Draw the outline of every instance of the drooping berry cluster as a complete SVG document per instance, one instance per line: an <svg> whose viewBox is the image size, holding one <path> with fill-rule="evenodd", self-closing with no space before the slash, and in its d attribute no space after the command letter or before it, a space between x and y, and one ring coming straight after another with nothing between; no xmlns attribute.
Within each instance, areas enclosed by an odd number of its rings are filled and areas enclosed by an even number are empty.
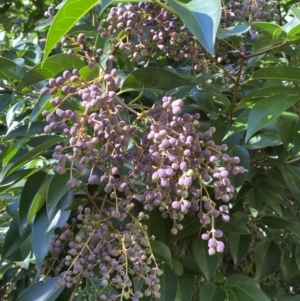
<svg viewBox="0 0 300 301"><path fill-rule="evenodd" d="M212 138L215 128L203 130L199 121L200 114L182 113L184 100L165 95L159 98L151 108L134 106L125 103L119 97L120 78L114 56L99 49L95 50L88 45L85 35L79 34L75 41L90 67L99 64L99 77L86 82L77 69L64 71L61 76L51 79L41 93L53 95L50 100L52 107L42 113L48 123L44 130L46 134L56 129L65 138L64 142L56 146L52 157L57 160L56 173L71 175L67 185L71 190L82 186L86 192L88 184L99 188L95 196L88 193L89 207L80 206L71 221L53 237L49 253L56 261L47 260L44 267L53 266L55 274L61 277L60 284L69 287L78 284L81 278L99 277L102 287L110 286L122 291L122 295L135 301L144 296L154 295L159 298L159 278L161 271L153 259L146 227L141 221L148 216L144 213L158 208L164 218L170 218L174 222L171 231L174 235L183 228L181 222L187 214L198 216L200 227L213 226L201 237L208 241L209 255L223 251L222 231L214 228L213 220L219 216L225 222L229 221L228 207L221 202L227 203L233 198L234 190L229 177L245 171L239 164L240 160L225 153L227 145L216 145ZM203 49L186 28L178 25L170 13L149 3L141 3L137 5L118 5L109 12L106 26L98 28L103 39L125 33L114 45L136 63L145 65L148 58L163 54L175 60L189 59L194 69L206 73L208 67ZM132 279L136 276L141 277L147 288L143 291L133 291ZM79 101L76 110L68 109L66 103L71 97ZM142 211L132 210L138 202L144 206ZM82 55L71 49L69 55Z"/></svg>
<svg viewBox="0 0 300 301"><path fill-rule="evenodd" d="M159 277L162 272L157 266L150 267L154 260L151 252L147 235L147 227L140 222L147 216L143 215L139 215L137 220L125 224L123 229L115 227L112 209L103 211L103 216L98 213L93 213L89 207L84 208L79 206L76 218L72 219L71 224L66 224L59 235L55 235L52 239L49 252L52 254L52 258L59 255L60 260L56 260L55 275L59 275L61 278L58 285L65 285L68 287L75 285L83 278L91 278L97 276L101 281L101 286L104 288L108 286L122 290L122 294L126 299L137 300L142 297L152 295L159 298ZM132 281L133 277L138 277L144 279L145 287L143 291L133 291L133 285ZM49 259L45 263L46 266L53 264L53 260ZM118 296L112 296L112 301Z"/></svg>

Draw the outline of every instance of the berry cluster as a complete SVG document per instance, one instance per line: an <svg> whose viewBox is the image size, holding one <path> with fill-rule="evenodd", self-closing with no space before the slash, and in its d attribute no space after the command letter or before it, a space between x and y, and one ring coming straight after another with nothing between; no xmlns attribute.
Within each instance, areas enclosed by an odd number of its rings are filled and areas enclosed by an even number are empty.
<svg viewBox="0 0 300 301"><path fill-rule="evenodd" d="M122 294L126 299L137 300L142 297L152 295L159 298L159 277L162 272L157 266L150 267L153 260L151 251L149 245L149 239L146 233L147 227L141 223L142 219L147 215L140 215L138 219L130 223L124 224L124 229L117 228L113 225L114 220L111 208L103 211L103 215L97 213L93 213L89 207L78 206L77 217L72 218L71 224L66 224L59 235L55 235L52 240L49 252L52 254L52 258L59 255L58 263L56 258L55 274L61 277L58 284L70 287L77 284L82 278L89 278L97 276L101 281L101 286L105 287L109 286L117 289L122 289ZM133 291L132 277L137 277L144 279L145 287L144 291ZM46 266L52 265L53 261L49 258L45 264ZM113 296L112 300L116 299L119 296Z"/></svg>
<svg viewBox="0 0 300 301"><path fill-rule="evenodd" d="M120 80L115 57L99 49L95 50L89 46L85 34L79 34L73 42L79 47L79 53L70 48L68 54L84 57L90 68L99 63L99 76L93 80L85 81L77 69L64 71L61 75L50 79L47 86L41 90L41 94L49 94L52 107L42 113L48 123L44 130L46 134L56 129L66 140L56 147L52 156L57 161L56 172L60 174L71 174L67 185L70 190L82 187L88 194L88 204L79 207L70 220L53 238L45 266L54 268L54 275L62 277L59 284L69 287L79 284L82 278L98 277L103 287L112 286L125 297L135 301L144 296L159 297L159 277L162 272L154 261L146 226L141 222L149 216L145 212L158 209L164 218L169 218L174 222L171 231L174 235L183 228L182 221L187 214L198 216L200 226L207 227L212 224L212 229L203 234L202 238L208 241L209 255L223 251L222 231L214 228L213 220L219 216L226 223L229 219L227 203L233 198L234 190L229 177L245 171L239 164L240 160L225 153L227 145L217 145L212 138L215 128L203 130L200 123L200 114L183 113L184 100L165 95L150 108L126 103L119 97ZM209 69L204 50L184 26L180 26L169 12L150 3L139 3L139 5L120 5L111 9L105 23L99 30L101 37L118 39L114 46L136 63L145 66L150 59L163 54L174 60L188 59L195 70L205 73ZM142 291L133 291L133 277L143 278L146 289ZM77 98L78 104L76 110L69 109L66 103L71 98ZM88 193L88 185L99 188L94 196ZM70 38L64 38L62 42L67 43ZM101 300L109 300L103 295Z"/></svg>
<svg viewBox="0 0 300 301"><path fill-rule="evenodd" d="M175 61L182 61L186 59L191 62L192 68L198 72L207 73L210 67L210 62L207 58L206 52L188 29L184 26L178 24L177 18L164 9L156 6L148 2L141 2L137 5L131 4L127 5L121 4L111 9L103 25L98 30L102 38L109 39L107 38L119 39L115 46L116 48L121 50L124 55L140 65L147 66L151 58L157 58L162 55Z"/></svg>

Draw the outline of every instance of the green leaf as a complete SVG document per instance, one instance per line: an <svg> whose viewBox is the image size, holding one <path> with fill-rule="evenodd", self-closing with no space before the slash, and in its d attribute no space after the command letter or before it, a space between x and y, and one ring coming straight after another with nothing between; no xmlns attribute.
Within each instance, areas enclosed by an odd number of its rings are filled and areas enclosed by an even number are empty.
<svg viewBox="0 0 300 301"><path fill-rule="evenodd" d="M283 279L285 283L289 283L293 277L298 271L298 268L295 257L295 253L289 247L285 247L282 251L281 265L283 274Z"/></svg>
<svg viewBox="0 0 300 301"><path fill-rule="evenodd" d="M145 68L141 68L134 71L127 76L124 81L122 87L122 91L131 90L154 89L169 90L181 86L188 85L192 85L192 82L179 76L177 73L171 72L164 69L157 68L153 67L149 67Z"/></svg>
<svg viewBox="0 0 300 301"><path fill-rule="evenodd" d="M288 112L285 112L277 118L277 127L278 133L281 139L283 144L287 150L289 150L294 147L294 134L297 124L298 119L299 119L297 114L292 113Z"/></svg>
<svg viewBox="0 0 300 301"><path fill-rule="evenodd" d="M11 140L12 137L21 136L25 137L27 136L28 137L39 134L44 134L44 129L47 124L48 126L48 122L44 121L46 122L37 121L39 122L33 122L30 126L30 128L28 128L28 124L22 125L15 129L8 132L7 132L5 137L7 140Z"/></svg>
<svg viewBox="0 0 300 301"><path fill-rule="evenodd" d="M199 40L200 44L204 47L206 51L212 55L214 54L215 39L219 26L221 15L221 5L220 1L216 0L212 0L208 2L204 1L192 0L186 3L179 2L175 0L169 0L168 2L178 15L183 22L193 34Z"/></svg>
<svg viewBox="0 0 300 301"><path fill-rule="evenodd" d="M287 37L287 35L283 28L276 24L274 24L267 22L253 22L252 25L257 28L261 30L264 34L265 35L270 36L272 39L272 43L274 43L279 40L284 41Z"/></svg>
<svg viewBox="0 0 300 301"><path fill-rule="evenodd" d="M83 61L79 58L75 56L70 56L66 54L58 54L50 57L44 60L43 65L40 63L26 73L22 79L17 86L17 90L21 90L25 87L29 86L42 81L53 77L62 71L69 69L80 69L84 67Z"/></svg>
<svg viewBox="0 0 300 301"><path fill-rule="evenodd" d="M250 26L245 24L241 24L241 25L232 26L232 27L223 28L219 27L219 29L217 33L217 38L220 39L225 39L232 36L237 36L249 31L250 30Z"/></svg>
<svg viewBox="0 0 300 301"><path fill-rule="evenodd" d="M55 230L47 232L46 231L49 226L49 221L48 219L46 207L43 208L43 209L38 212L34 220L34 222L32 228L32 247L36 262L37 272L37 277L39 277L41 271L42 265L46 256L48 253L51 240L52 237Z"/></svg>
<svg viewBox="0 0 300 301"><path fill-rule="evenodd" d="M295 256L295 260L298 268L300 271L300 246L298 243L295 248L295 253L294 251Z"/></svg>
<svg viewBox="0 0 300 301"><path fill-rule="evenodd" d="M236 156L240 158L240 163L238 164L244 167L246 171L242 174L235 175L234 177L230 177L231 183L238 192L244 183L248 175L248 172L250 168L250 156L248 151L243 147L239 145L237 145L229 152L232 157L234 157Z"/></svg>
<svg viewBox="0 0 300 301"><path fill-rule="evenodd" d="M269 297L265 294L259 289L253 286L245 284L241 285L230 288L227 292L228 295L227 298L228 301L270 301Z"/></svg>
<svg viewBox="0 0 300 301"><path fill-rule="evenodd" d="M162 265L163 275L159 277L160 281L160 290L161 298L159 299L166 301L174 301L176 297L178 282L177 277L170 267L168 265L164 264Z"/></svg>
<svg viewBox="0 0 300 301"><path fill-rule="evenodd" d="M224 286L227 287L229 287L241 285L246 285L255 287L259 289L260 289L260 287L259 283L254 280L253 279L241 274L234 274L229 276Z"/></svg>
<svg viewBox="0 0 300 301"><path fill-rule="evenodd" d="M276 243L272 240L268 242L264 241L260 241L257 245L255 249L255 254L254 254L256 270L255 276L255 280L260 281L272 275L277 269L280 263L280 259L281 255L280 249Z"/></svg>
<svg viewBox="0 0 300 301"><path fill-rule="evenodd" d="M233 258L233 260L236 267L249 251L249 248L252 240L252 236L250 235L244 235L233 233L229 233L228 237L229 243L230 252Z"/></svg>
<svg viewBox="0 0 300 301"><path fill-rule="evenodd" d="M279 87L268 87L264 88L256 89L247 94L244 97L237 105L235 110L239 110L245 108L252 108L256 102L263 98L272 96L281 95L299 94L300 92L300 88L296 88L281 86Z"/></svg>
<svg viewBox="0 0 300 301"><path fill-rule="evenodd" d="M248 126L246 135L245 139L246 143L254 133L261 129L265 126L273 121L284 111L290 107L298 101L299 97L298 95L275 95L277 96L272 96L264 99L255 104L251 110L248 117ZM265 69L260 69L263 70Z"/></svg>
<svg viewBox="0 0 300 301"><path fill-rule="evenodd" d="M261 202L262 204L261 198L258 191L255 189L251 188L247 193L247 202L252 215L252 216L256 217L259 212L259 211L261 207Z"/></svg>
<svg viewBox="0 0 300 301"><path fill-rule="evenodd" d="M286 165L281 165L283 166L279 166L279 168L283 176L288 187L292 193L295 197L295 198L299 200L300 198L300 166Z"/></svg>
<svg viewBox="0 0 300 301"><path fill-rule="evenodd" d="M230 233L234 233L244 235L252 234L251 233L245 223L236 217L235 216L231 216L229 222L224 222L221 227L221 229Z"/></svg>
<svg viewBox="0 0 300 301"><path fill-rule="evenodd" d="M275 216L263 216L261 219L262 222L269 227L273 229L282 229L290 225L291 225L291 223L285 220Z"/></svg>
<svg viewBox="0 0 300 301"><path fill-rule="evenodd" d="M155 241L150 241L151 248L155 256L155 258L166 262L167 263L172 267L172 259L171 252L168 246L162 242L161 241L153 240Z"/></svg>
<svg viewBox="0 0 300 301"><path fill-rule="evenodd" d="M200 269L207 281L208 281L212 278L216 271L218 267L219 261L219 254L217 254L210 256L208 253L208 249L207 242L205 242L201 239L200 238L196 238L193 242L192 248L194 257Z"/></svg>
<svg viewBox="0 0 300 301"><path fill-rule="evenodd" d="M9 93L5 91L0 91L0 111L4 111L11 102L12 100L12 93Z"/></svg>
<svg viewBox="0 0 300 301"><path fill-rule="evenodd" d="M29 144L30 143L36 143L40 144L34 147L30 150L29 151L24 148L19 149L16 153L9 161L4 167L1 173L0 181L2 181L4 178L29 161L44 153L48 148L56 144L62 140L64 138L53 136L43 136L39 137L35 137L30 140L25 146Z"/></svg>
<svg viewBox="0 0 300 301"><path fill-rule="evenodd" d="M178 284L176 297L175 301L188 301L192 300L193 286L193 282L189 279L185 277L177 276L178 280Z"/></svg>
<svg viewBox="0 0 300 301"><path fill-rule="evenodd" d="M52 106L49 102L52 96L53 95L40 95L36 103L35 104L31 114L29 123L28 128L29 129L30 129L32 124L35 120L43 111L48 109Z"/></svg>
<svg viewBox="0 0 300 301"><path fill-rule="evenodd" d="M248 117L250 113L250 109L246 109L241 112L241 113L236 119L226 134L227 135L223 138L225 139L232 135L233 135L239 132L243 131L247 129L247 123Z"/></svg>
<svg viewBox="0 0 300 301"><path fill-rule="evenodd" d="M0 57L0 71L6 69L13 67L14 67L18 66L11 60L3 57Z"/></svg>
<svg viewBox="0 0 300 301"><path fill-rule="evenodd" d="M45 50L44 54L43 63L44 64L49 55L51 51L61 39L65 35L66 35L77 22L91 9L100 1L98 0L87 0L83 1L79 0L67 0L55 16L50 28L47 36Z"/></svg>
<svg viewBox="0 0 300 301"><path fill-rule="evenodd" d="M279 136L275 134L269 133L262 133L251 137L246 144L243 144L243 147L247 149L260 149L273 146L277 146L282 144L282 142Z"/></svg>
<svg viewBox="0 0 300 301"><path fill-rule="evenodd" d="M182 264L179 260L179 259L176 258L172 258L172 264L173 270L177 276L182 276L184 271L184 269Z"/></svg>
<svg viewBox="0 0 300 301"><path fill-rule="evenodd" d="M181 223L183 225L183 229L178 231L179 232L175 235L172 235L169 240L171 242L187 237L196 232L200 230L200 226L199 219L193 216L189 217L185 217Z"/></svg>
<svg viewBox="0 0 300 301"><path fill-rule="evenodd" d="M199 301L224 301L226 298L226 294L224 290L216 286L215 284L205 282L200 285Z"/></svg>
<svg viewBox="0 0 300 301"><path fill-rule="evenodd" d="M21 193L19 209L19 226L20 236L22 236L28 224L33 217L44 204L46 200L46 191L49 184L49 180L43 183L47 174L42 171L35 173L28 178Z"/></svg>
<svg viewBox="0 0 300 301"><path fill-rule="evenodd" d="M295 67L278 66L274 67L270 67L260 68L252 74L251 79L264 79L269 80L288 81L299 81L300 79L299 69Z"/></svg>
<svg viewBox="0 0 300 301"><path fill-rule="evenodd" d="M40 281L33 284L23 291L16 301L26 301L30 300L43 301L55 301L56 299L64 289L64 286L62 286L56 287L55 284L59 281L60 277L50 277L52 278L48 278L44 281Z"/></svg>

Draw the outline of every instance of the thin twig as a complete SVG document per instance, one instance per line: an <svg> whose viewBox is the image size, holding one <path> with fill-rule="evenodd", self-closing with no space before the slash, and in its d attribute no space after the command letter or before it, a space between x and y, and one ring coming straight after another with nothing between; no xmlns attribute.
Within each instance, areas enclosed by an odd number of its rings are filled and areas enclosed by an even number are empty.
<svg viewBox="0 0 300 301"><path fill-rule="evenodd" d="M298 157L289 161L285 162L285 164L290 164L300 161L300 157Z"/></svg>

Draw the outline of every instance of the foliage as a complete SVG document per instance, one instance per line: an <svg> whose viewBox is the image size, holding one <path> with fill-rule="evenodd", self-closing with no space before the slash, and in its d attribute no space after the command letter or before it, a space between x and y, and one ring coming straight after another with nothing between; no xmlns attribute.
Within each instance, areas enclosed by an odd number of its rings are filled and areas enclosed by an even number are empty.
<svg viewBox="0 0 300 301"><path fill-rule="evenodd" d="M212 1L182 0L133 2L121 1L66 0L62 2L36 1L0 1L0 88L1 170L0 174L1 240L0 292L1 300L182 300L220 301L227 300L300 300L300 222L297 208L300 194L299 47L300 1Z"/></svg>

